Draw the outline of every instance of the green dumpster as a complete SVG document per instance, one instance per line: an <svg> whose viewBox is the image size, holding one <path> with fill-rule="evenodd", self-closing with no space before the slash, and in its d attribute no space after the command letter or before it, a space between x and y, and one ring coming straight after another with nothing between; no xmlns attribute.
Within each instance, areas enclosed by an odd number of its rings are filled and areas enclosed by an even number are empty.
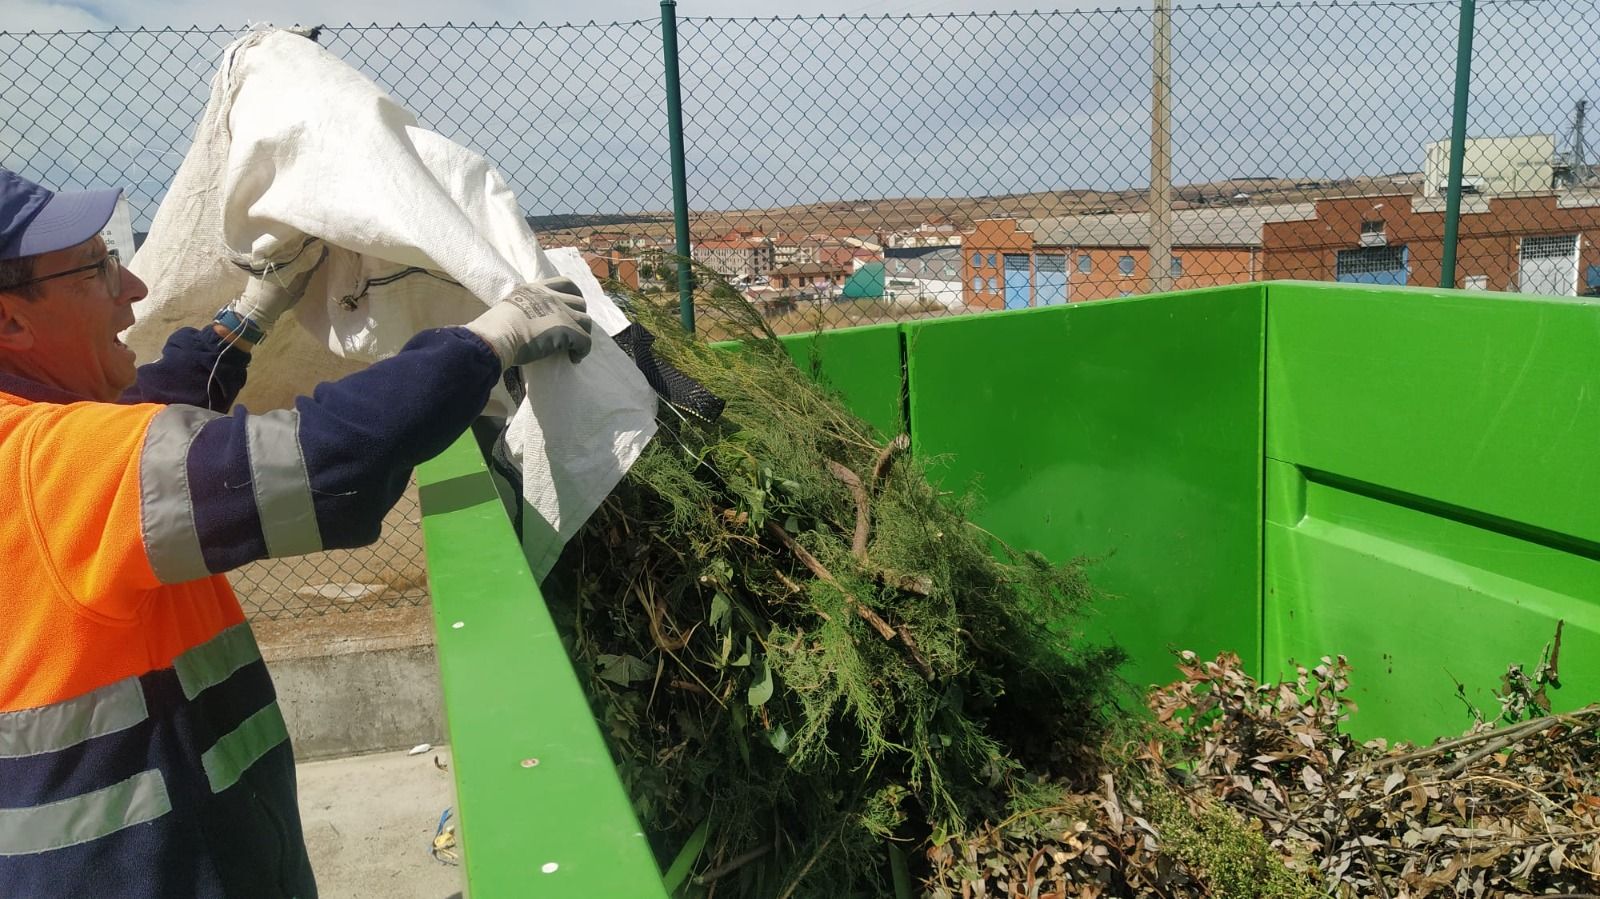
<svg viewBox="0 0 1600 899"><path fill-rule="evenodd" d="M946 485L974 485L984 499L978 522L1011 544L1061 559L1085 555L1107 599L1093 625L1128 649L1127 677L1142 685L1170 680L1170 650L1236 651L1257 676L1272 679L1292 660L1344 653L1357 668L1357 735L1422 740L1462 729L1455 684L1483 703L1510 661L1533 658L1563 622L1562 703L1600 694L1600 395L1600 305L1472 292L1270 282L1121 300L853 329L787 338L796 363L833 387L883 435L904 432ZM419 472L442 682L455 766L468 890L478 897L661 897L667 892L475 442L469 435Z"/></svg>

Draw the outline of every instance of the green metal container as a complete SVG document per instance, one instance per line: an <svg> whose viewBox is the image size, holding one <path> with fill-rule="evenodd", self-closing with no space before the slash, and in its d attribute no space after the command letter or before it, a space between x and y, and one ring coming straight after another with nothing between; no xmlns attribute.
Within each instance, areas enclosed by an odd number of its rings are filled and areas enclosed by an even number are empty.
<svg viewBox="0 0 1600 899"><path fill-rule="evenodd" d="M1060 559L1090 556L1097 585L1110 595L1093 626L1128 649L1127 677L1141 685L1171 680L1171 650L1237 651L1252 671L1270 680L1295 661L1342 652L1355 664L1356 735L1422 740L1463 730L1468 721L1455 689L1487 708L1508 662L1533 662L1564 621L1559 707L1575 708L1600 694L1600 305L1467 292L1272 282L1156 296L837 331L787 339L792 355L886 436L905 431L945 485L975 487L985 499L978 522L1010 543ZM469 889L475 897L662 897L666 890L474 441L467 437L420 471L429 567Z"/></svg>

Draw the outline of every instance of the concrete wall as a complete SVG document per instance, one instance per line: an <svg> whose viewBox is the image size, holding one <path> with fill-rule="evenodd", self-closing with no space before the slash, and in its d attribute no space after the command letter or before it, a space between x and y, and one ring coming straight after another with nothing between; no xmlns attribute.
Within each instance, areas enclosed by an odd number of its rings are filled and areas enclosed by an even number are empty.
<svg viewBox="0 0 1600 899"><path fill-rule="evenodd" d="M258 622L252 624L273 679L298 759L302 760L412 747L418 743L444 743L444 730L431 609L408 607Z"/></svg>
<svg viewBox="0 0 1600 899"><path fill-rule="evenodd" d="M1552 185L1556 141L1552 134L1467 139L1463 154L1463 185L1477 188L1481 193L1490 194L1549 190ZM1450 142L1442 139L1426 146L1423 195L1429 197L1444 195L1448 179Z"/></svg>

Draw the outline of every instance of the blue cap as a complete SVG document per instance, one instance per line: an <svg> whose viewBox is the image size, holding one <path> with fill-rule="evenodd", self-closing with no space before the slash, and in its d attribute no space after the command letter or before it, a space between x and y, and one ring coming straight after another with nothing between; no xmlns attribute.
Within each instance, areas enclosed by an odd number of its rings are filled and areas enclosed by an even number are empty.
<svg viewBox="0 0 1600 899"><path fill-rule="evenodd" d="M67 193L53 192L8 170L0 169L0 260L38 255L75 246L99 234L110 219L121 193L121 189Z"/></svg>

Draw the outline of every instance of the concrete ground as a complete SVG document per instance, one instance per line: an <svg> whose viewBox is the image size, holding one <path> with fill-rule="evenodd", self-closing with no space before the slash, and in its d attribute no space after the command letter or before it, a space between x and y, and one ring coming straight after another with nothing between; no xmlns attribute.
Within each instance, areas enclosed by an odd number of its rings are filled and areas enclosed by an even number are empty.
<svg viewBox="0 0 1600 899"><path fill-rule="evenodd" d="M307 845L322 899L446 899L459 896L463 887L459 868L436 861L430 852L441 812L454 805L453 774L437 766L450 764L449 748L439 747L414 757L400 751L302 763L298 767L299 800Z"/></svg>

